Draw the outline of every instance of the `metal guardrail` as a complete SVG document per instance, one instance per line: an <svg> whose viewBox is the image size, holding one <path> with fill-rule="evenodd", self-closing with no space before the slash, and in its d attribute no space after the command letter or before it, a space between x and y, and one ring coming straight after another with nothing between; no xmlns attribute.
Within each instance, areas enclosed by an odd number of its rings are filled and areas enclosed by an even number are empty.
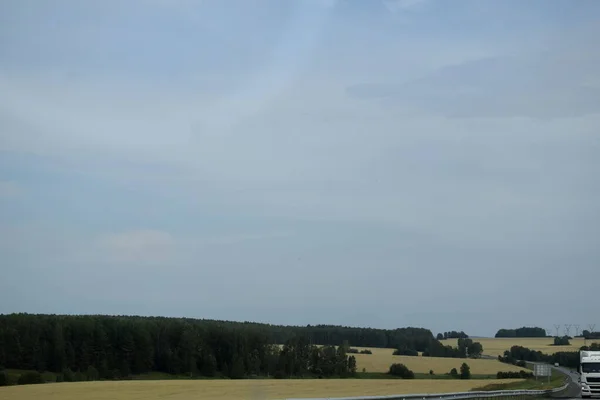
<svg viewBox="0 0 600 400"><path fill-rule="evenodd" d="M510 390L488 391L478 391L447 393L423 394L401 394L395 395L373 396L345 397L309 398L290 398L285 400L453 400L470 399L499 398L529 396L540 396L558 393L566 390L571 382L570 378L567 378L564 385L558 388L541 390Z"/></svg>

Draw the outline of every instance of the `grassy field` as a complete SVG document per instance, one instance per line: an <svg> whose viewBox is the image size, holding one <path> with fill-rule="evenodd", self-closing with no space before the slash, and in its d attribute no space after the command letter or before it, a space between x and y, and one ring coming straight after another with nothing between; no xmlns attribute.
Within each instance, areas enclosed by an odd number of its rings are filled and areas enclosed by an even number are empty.
<svg viewBox="0 0 600 400"><path fill-rule="evenodd" d="M410 369L417 373L428 373L431 369L436 374L444 374L448 372L453 368L459 370L462 363L467 362L471 369L471 373L475 375L494 375L499 371L518 371L522 369L518 367L502 363L496 360L476 359L457 359L449 358L429 357L393 356L394 349L368 348L374 354L351 354L356 357L357 363L357 368L359 372L364 369L368 372L387 372L391 364L396 363L403 363ZM365 348L357 347L360 351Z"/></svg>
<svg viewBox="0 0 600 400"><path fill-rule="evenodd" d="M187 380L86 382L0 387L0 398L15 400L136 400L182 400L201 399L224 400L260 400L283 399L295 397L333 397L400 394L405 393L438 393L470 390L477 386L482 386L482 380L359 380L307 380ZM487 381L489 385L508 381Z"/></svg>
<svg viewBox="0 0 600 400"><path fill-rule="evenodd" d="M562 351L578 351L580 347L584 345L584 339L580 338L575 338L570 341L570 346L552 346L553 338L478 338L473 340L481 343L483 347L485 355L495 356L502 355L505 351L510 349L513 345L518 345L542 352L547 354L551 354ZM453 346L457 346L457 339L448 339L441 342ZM592 342L588 340L589 344Z"/></svg>

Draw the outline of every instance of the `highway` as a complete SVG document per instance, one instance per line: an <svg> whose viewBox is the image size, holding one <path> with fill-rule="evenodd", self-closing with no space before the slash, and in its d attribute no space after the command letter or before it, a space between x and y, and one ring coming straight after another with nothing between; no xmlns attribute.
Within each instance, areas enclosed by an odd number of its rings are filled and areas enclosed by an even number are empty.
<svg viewBox="0 0 600 400"><path fill-rule="evenodd" d="M567 399L571 400L572 399L581 399L580 392L580 386L578 382L579 377L578 373L575 372L567 368L561 367L556 367L552 365L552 368L562 373L570 378L571 382L567 390L562 393L551 396L554 398Z"/></svg>

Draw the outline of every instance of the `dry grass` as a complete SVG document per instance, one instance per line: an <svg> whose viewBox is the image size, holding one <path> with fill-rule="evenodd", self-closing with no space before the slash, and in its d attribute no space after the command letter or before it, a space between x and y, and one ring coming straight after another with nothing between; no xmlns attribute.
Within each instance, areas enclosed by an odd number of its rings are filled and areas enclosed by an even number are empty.
<svg viewBox="0 0 600 400"><path fill-rule="evenodd" d="M357 363L357 368L359 372L364 368L369 372L387 372L391 364L396 363L403 363L415 373L428 373L431 369L436 374L443 374L448 372L453 368L459 370L462 363L467 362L471 369L471 373L475 375L494 375L499 371L518 371L522 369L518 367L502 363L496 360L476 359L464 359L414 356L393 356L394 349L384 348L368 348L374 354L351 354L356 357ZM365 349L360 347L355 347L360 350Z"/></svg>
<svg viewBox="0 0 600 400"><path fill-rule="evenodd" d="M570 341L571 345L567 346L552 346L554 338L477 338L472 340L482 343L485 355L495 356L502 355L504 351L509 350L512 346L517 345L540 351L547 354L551 354L562 351L578 351L580 347L584 345L584 339L580 338L575 338ZM457 339L449 339L441 342L453 346L457 346Z"/></svg>
<svg viewBox="0 0 600 400"><path fill-rule="evenodd" d="M384 395L408 393L428 393L466 391L486 383L507 383L511 380L491 380L377 380L373 379L333 380L304 379L302 380L202 380L94 382L64 383L0 387L0 398L15 400L159 400L185 400L200 399L223 400L263 400L310 397L335 397L373 395Z"/></svg>

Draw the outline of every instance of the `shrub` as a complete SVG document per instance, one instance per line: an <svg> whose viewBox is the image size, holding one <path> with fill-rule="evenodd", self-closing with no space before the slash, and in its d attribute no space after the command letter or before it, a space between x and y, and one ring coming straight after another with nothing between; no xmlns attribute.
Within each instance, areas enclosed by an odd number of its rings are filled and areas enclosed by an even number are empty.
<svg viewBox="0 0 600 400"><path fill-rule="evenodd" d="M564 336L562 337L555 337L554 340L554 345L557 346L563 346L570 345L569 337L568 336Z"/></svg>
<svg viewBox="0 0 600 400"><path fill-rule="evenodd" d="M430 370L429 373L430 375L434 375L434 371L432 370Z"/></svg>
<svg viewBox="0 0 600 400"><path fill-rule="evenodd" d="M372 354L372 351L367 349L364 349L360 351L360 354Z"/></svg>
<svg viewBox="0 0 600 400"><path fill-rule="evenodd" d="M414 379L414 372L409 369L403 364L399 363L395 363L390 366L389 371L388 373L391 375L400 377L404 379Z"/></svg>
<svg viewBox="0 0 600 400"><path fill-rule="evenodd" d="M20 385L35 384L39 384L44 383L42 376L39 372L33 371L35 372L29 372L25 373L20 376L19 377L17 383Z"/></svg>
<svg viewBox="0 0 600 400"><path fill-rule="evenodd" d="M393 355L406 356L418 356L418 351L413 349L403 348L401 349L396 349L393 354Z"/></svg>
<svg viewBox="0 0 600 400"><path fill-rule="evenodd" d="M497 374L497 379L524 379L533 378L533 372L529 372L522 370L518 372L512 371L507 372L501 371L500 370Z"/></svg>
<svg viewBox="0 0 600 400"><path fill-rule="evenodd" d="M6 371L0 370L0 386L8 386L9 383L8 378L8 373L7 375Z"/></svg>
<svg viewBox="0 0 600 400"><path fill-rule="evenodd" d="M450 375L455 377L458 376L458 372L456 368L452 368L450 372Z"/></svg>
<svg viewBox="0 0 600 400"><path fill-rule="evenodd" d="M354 348L349 348L348 350L347 348L347 353L350 354L358 354L359 352L359 350Z"/></svg>

